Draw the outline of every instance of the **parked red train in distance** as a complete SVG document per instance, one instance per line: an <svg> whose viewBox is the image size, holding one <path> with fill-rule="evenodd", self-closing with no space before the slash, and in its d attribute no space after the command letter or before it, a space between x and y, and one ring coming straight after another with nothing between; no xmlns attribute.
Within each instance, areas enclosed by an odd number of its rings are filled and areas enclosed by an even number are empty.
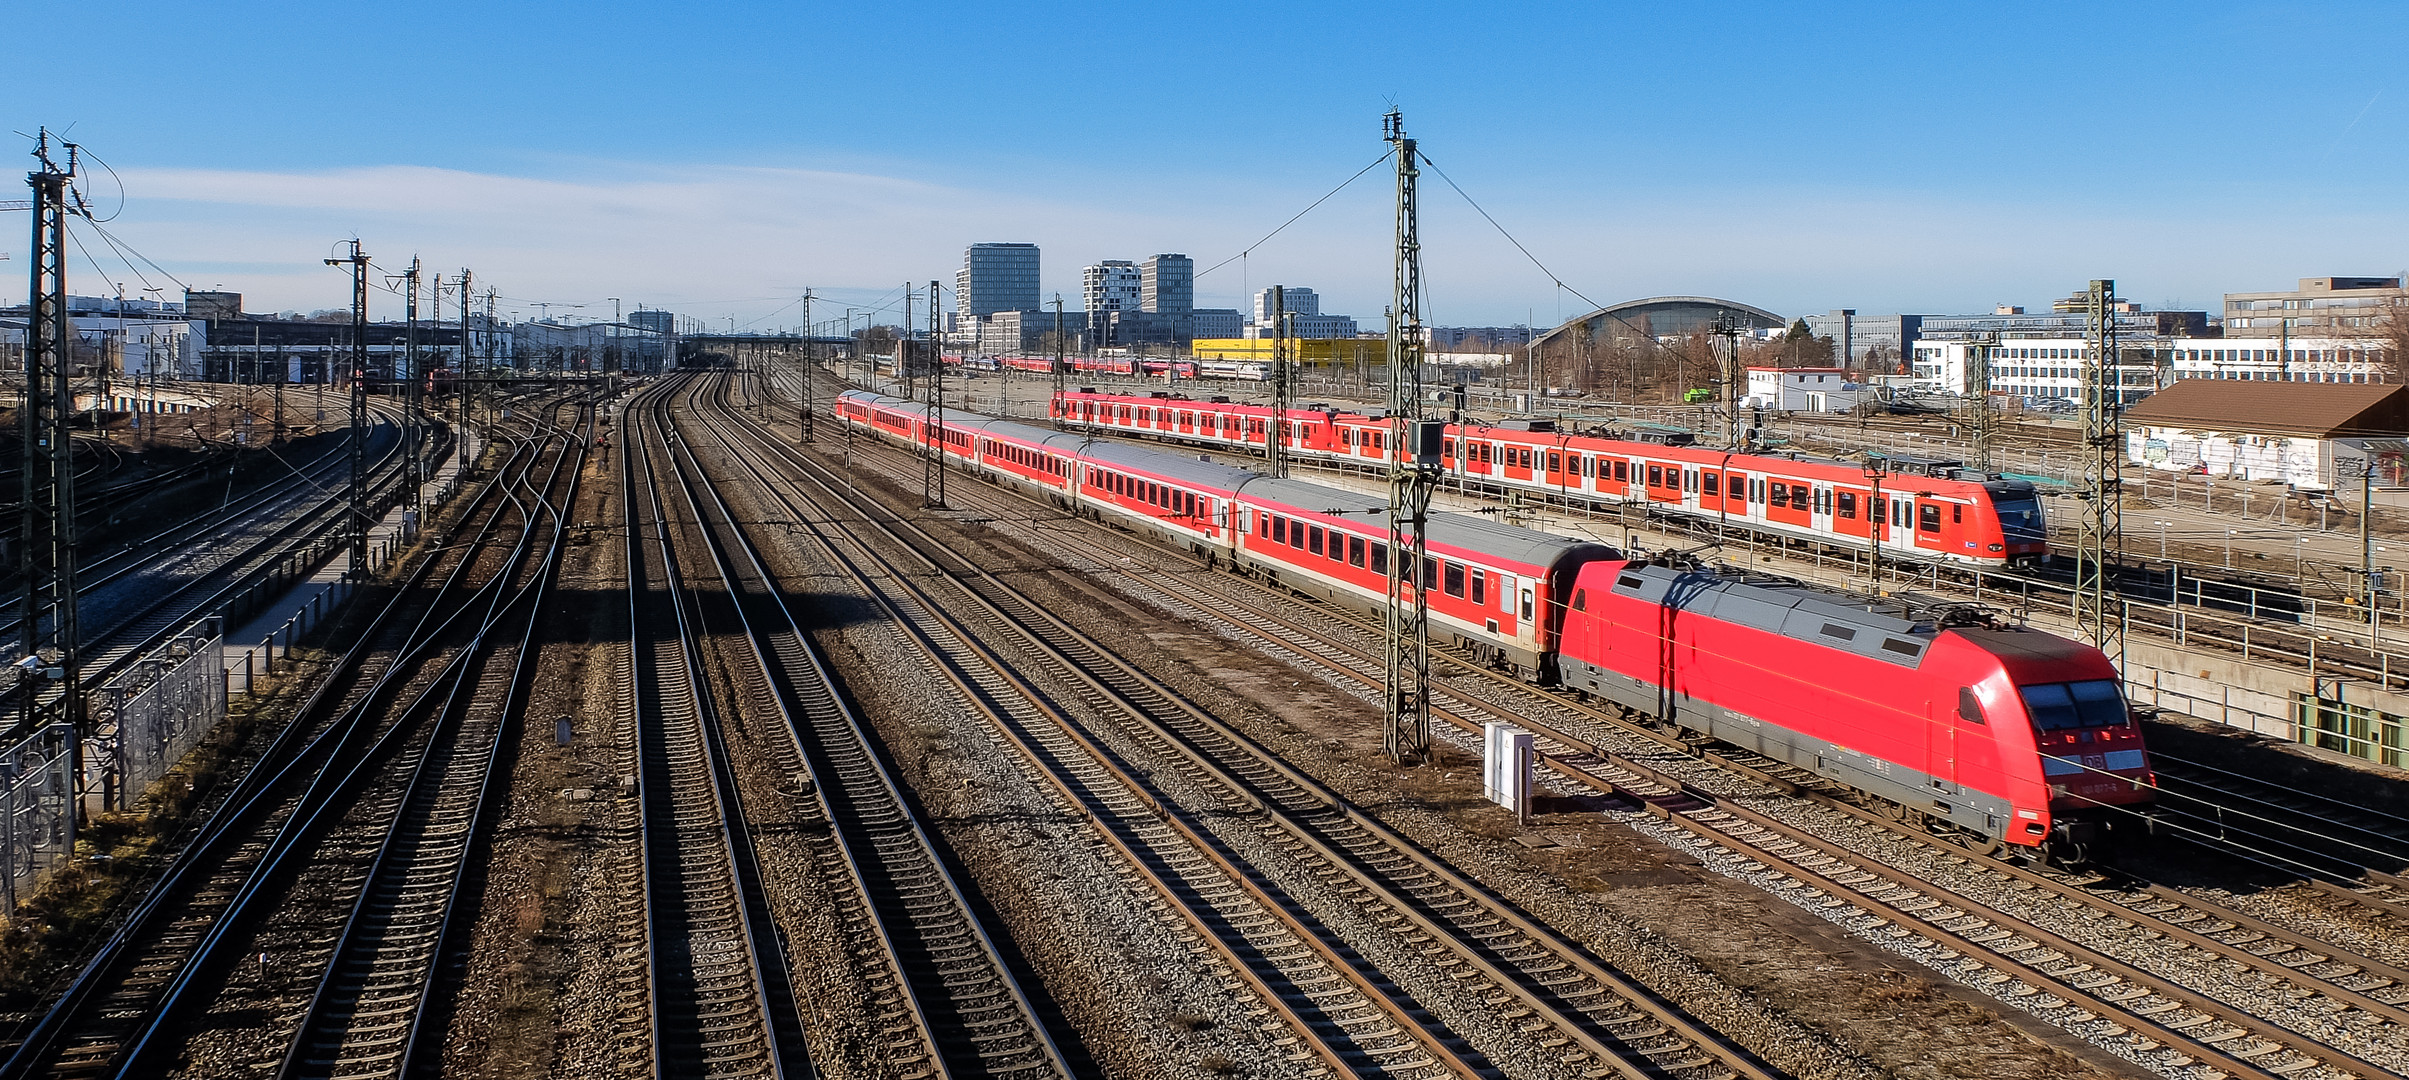
<svg viewBox="0 0 2409 1080"><path fill-rule="evenodd" d="M1495 493L1535 493L1561 503L1597 506L1640 505L1649 513L1697 528L1806 541L1849 553L1879 546L1883 558L2000 567L2038 561L2048 554L2046 524L2037 491L2029 481L1976 475L1951 462L1910 458L1886 459L1895 471L1876 484L1863 463L1813 457L1751 454L1555 430L1550 421L1536 420L1503 425L1450 425L1443 449L1448 483ZM1054 418L1077 427L1202 446L1261 451L1275 426L1294 459L1380 469L1395 450L1391 422L1379 416L1317 407L1290 410L1276 422L1270 407L1157 393L1145 395L1106 394L1086 388L1061 394L1050 406Z"/></svg>

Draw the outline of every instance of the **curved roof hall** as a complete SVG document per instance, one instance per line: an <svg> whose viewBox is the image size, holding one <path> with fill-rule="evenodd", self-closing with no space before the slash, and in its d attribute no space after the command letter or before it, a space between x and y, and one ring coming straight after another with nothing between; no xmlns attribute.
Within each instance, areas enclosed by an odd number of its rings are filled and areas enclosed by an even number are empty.
<svg viewBox="0 0 2409 1080"><path fill-rule="evenodd" d="M1601 308L1570 320L1542 335L1535 344L1542 348L1580 326L1587 326L1593 338L1648 336L1654 338L1681 336L1713 328L1717 319L1726 312L1738 318L1744 328L1754 330L1776 330L1789 325L1782 316L1742 302L1704 296L1670 295L1636 299Z"/></svg>

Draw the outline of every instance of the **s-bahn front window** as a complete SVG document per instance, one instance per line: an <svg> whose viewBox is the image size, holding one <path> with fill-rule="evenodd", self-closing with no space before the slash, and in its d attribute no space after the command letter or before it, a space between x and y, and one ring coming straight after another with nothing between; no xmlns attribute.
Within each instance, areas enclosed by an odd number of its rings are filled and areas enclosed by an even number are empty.
<svg viewBox="0 0 2409 1080"><path fill-rule="evenodd" d="M2001 520L2004 537L2008 542L2043 542L2047 540L2046 528L2041 505L2037 497L2030 494L2019 494L1995 499L1994 506Z"/></svg>
<svg viewBox="0 0 2409 1080"><path fill-rule="evenodd" d="M2124 726L2129 717L2119 686L2112 680L2091 680L2071 683L2034 685L2019 688L2035 729L2041 731L2051 731Z"/></svg>

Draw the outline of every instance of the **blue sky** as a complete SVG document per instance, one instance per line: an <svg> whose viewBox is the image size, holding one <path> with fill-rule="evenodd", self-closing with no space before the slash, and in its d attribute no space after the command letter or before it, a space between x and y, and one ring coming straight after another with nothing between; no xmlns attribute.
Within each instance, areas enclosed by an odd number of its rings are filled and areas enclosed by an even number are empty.
<svg viewBox="0 0 2409 1080"><path fill-rule="evenodd" d="M2301 275L2395 273L2409 265L2409 5L2391 4L1691 4L881 5L111 5L111 17L61 39L59 71L0 70L0 109L12 130L67 126L116 170L89 183L104 212L126 199L110 230L191 284L244 290L255 310L339 305L344 281L319 263L335 240L357 234L387 268L417 255L500 288L505 308L608 315L610 295L737 325L791 324L802 287L860 306L889 300L903 281L947 281L972 240L1035 241L1045 249L1045 287L1077 301L1077 267L1093 260L1183 250L1208 266L1235 254L1381 153L1380 114L1394 102L1428 155L1576 290L1602 303L1665 292L1719 294L1776 310L1953 311L2044 302L2103 275L2143 302L2212 305L2220 292L2283 287ZM1377 170L1277 238L1199 282L1200 304L1241 306L1244 290L1278 282L1319 288L1329 309L1377 322L1388 293L1389 182ZM1432 175L1422 192L1432 322L1548 322L1583 311ZM74 266L78 293L130 275L108 256ZM22 225L0 233L0 247L22 268Z"/></svg>

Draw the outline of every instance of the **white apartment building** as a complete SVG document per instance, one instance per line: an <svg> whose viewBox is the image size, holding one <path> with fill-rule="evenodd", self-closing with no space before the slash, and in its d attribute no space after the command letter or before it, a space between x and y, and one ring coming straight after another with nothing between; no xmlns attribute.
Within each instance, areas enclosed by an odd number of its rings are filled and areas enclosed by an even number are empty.
<svg viewBox="0 0 2409 1080"><path fill-rule="evenodd" d="M1137 262L1126 260L1106 260L1082 268L1082 289L1084 309L1093 316L1111 312L1136 312L1141 310L1142 278Z"/></svg>

